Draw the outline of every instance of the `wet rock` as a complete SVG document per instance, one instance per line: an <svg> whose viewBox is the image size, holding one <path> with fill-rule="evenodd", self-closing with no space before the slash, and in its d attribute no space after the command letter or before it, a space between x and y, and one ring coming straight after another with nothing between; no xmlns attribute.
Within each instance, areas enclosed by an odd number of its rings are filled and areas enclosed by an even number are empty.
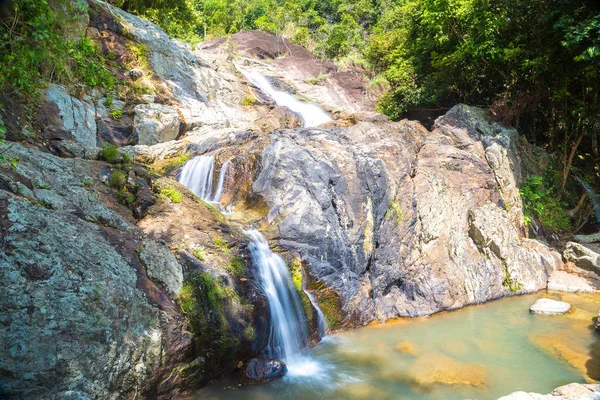
<svg viewBox="0 0 600 400"><path fill-rule="evenodd" d="M596 384L589 384L571 383L557 388L547 395L537 394L539 393L516 392L498 399L499 400L596 400L600 398L600 385Z"/></svg>
<svg viewBox="0 0 600 400"><path fill-rule="evenodd" d="M539 314L558 315L563 314L567 312L571 309L571 305L568 303L560 301L544 298L540 298L530 307L530 311L535 314Z"/></svg>
<svg viewBox="0 0 600 400"><path fill-rule="evenodd" d="M149 187L145 180L139 178L136 180L138 187L136 194L136 198L133 207L134 216L139 219L143 218L147 213L149 208L156 203L156 198Z"/></svg>
<svg viewBox="0 0 600 400"><path fill-rule="evenodd" d="M266 359L253 358L245 363L242 367L238 378L241 384L257 384L272 381L281 378L287 371L287 367L283 361Z"/></svg>
<svg viewBox="0 0 600 400"><path fill-rule="evenodd" d="M600 272L600 255L591 249L582 244L573 242L568 242L563 254L565 260L574 263L578 267L587 270Z"/></svg>
<svg viewBox="0 0 600 400"><path fill-rule="evenodd" d="M181 121L179 115L173 107L152 103L154 104L140 104L134 108L135 115L133 129L138 138L138 143L142 145L151 145L176 139L179 133Z"/></svg>
<svg viewBox="0 0 600 400"><path fill-rule="evenodd" d="M413 356L416 356L418 352L416 346L410 341L405 340L396 344L395 349L401 353Z"/></svg>

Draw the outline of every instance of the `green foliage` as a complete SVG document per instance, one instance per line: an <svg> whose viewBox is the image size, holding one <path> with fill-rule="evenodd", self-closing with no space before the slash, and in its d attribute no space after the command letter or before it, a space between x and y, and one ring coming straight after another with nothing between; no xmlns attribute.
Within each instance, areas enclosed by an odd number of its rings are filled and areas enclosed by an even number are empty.
<svg viewBox="0 0 600 400"><path fill-rule="evenodd" d="M116 164L119 161L120 157L118 147L113 145L108 144L107 143L102 150L102 159L112 164Z"/></svg>
<svg viewBox="0 0 600 400"><path fill-rule="evenodd" d="M18 157L13 157L5 158L4 153L8 150L3 148L5 144L5 135L7 131L5 125L0 117L0 168L8 165L13 167L13 168L17 166L19 160ZM0 107L1 109L1 104Z"/></svg>
<svg viewBox="0 0 600 400"><path fill-rule="evenodd" d="M110 179L110 186L116 189L124 189L126 182L127 178L127 174L123 171L119 169L117 169L112 172Z"/></svg>
<svg viewBox="0 0 600 400"><path fill-rule="evenodd" d="M122 118L123 114L121 110L117 109L110 109L109 113L111 117L112 118L117 120Z"/></svg>
<svg viewBox="0 0 600 400"><path fill-rule="evenodd" d="M165 186L160 188L160 195L161 195L167 198L172 202L175 203L179 203L183 202L183 194L174 188L169 186Z"/></svg>
<svg viewBox="0 0 600 400"><path fill-rule="evenodd" d="M0 90L23 95L36 97L43 83L47 81L65 84L72 88L79 84L89 86L99 86L110 89L114 86L115 80L106 67L106 61L93 42L89 38L68 36L64 31L65 27L74 26L87 11L87 2L53 2L46 0L13 0L11 13L0 24Z"/></svg>
<svg viewBox="0 0 600 400"><path fill-rule="evenodd" d="M224 253L229 255L229 244L226 240L221 237L217 236L216 235L213 239L213 244Z"/></svg>
<svg viewBox="0 0 600 400"><path fill-rule="evenodd" d="M128 153L123 153L122 158L122 163L125 164L130 164L132 161L132 156Z"/></svg>
<svg viewBox="0 0 600 400"><path fill-rule="evenodd" d="M533 218L537 220L547 229L554 232L569 231L573 229L570 218L566 212L567 203L555 199L557 191L549 182L544 180L541 176L533 175L525 181L520 189L520 193L523 203L524 208L525 224L529 225Z"/></svg>
<svg viewBox="0 0 600 400"><path fill-rule="evenodd" d="M161 169L164 174L167 174L178 168L182 167L190 158L190 155L186 154L187 155L182 155L168 160L162 167Z"/></svg>

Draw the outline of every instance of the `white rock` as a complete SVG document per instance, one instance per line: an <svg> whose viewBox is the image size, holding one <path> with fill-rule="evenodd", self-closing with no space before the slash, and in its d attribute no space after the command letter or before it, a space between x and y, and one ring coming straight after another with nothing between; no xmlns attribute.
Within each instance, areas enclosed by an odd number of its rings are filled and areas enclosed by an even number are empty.
<svg viewBox="0 0 600 400"><path fill-rule="evenodd" d="M530 308L531 313L541 314L558 315L563 314L571 309L571 304L564 302L545 298L541 298L536 301Z"/></svg>
<svg viewBox="0 0 600 400"><path fill-rule="evenodd" d="M134 108L135 115L134 120L134 130L139 139L139 144L146 145L152 145L176 139L178 135L181 122L179 115L176 109L172 107L154 103L152 104L140 104Z"/></svg>

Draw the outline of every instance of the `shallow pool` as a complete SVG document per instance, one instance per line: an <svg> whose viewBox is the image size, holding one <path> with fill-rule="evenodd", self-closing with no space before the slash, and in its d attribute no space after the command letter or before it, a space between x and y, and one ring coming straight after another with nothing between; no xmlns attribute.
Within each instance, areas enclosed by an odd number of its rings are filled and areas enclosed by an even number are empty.
<svg viewBox="0 0 600 400"><path fill-rule="evenodd" d="M394 399L496 399L517 390L547 393L556 387L571 382L585 382L600 378L600 334L593 331L593 320L600 308L600 295L539 294L504 299L426 318L404 319L329 336L320 344L306 352L306 357L312 361L311 365L317 372L310 376L287 377L269 384L239 387L231 378L194 393L193 399ZM528 307L541 297L548 297L570 302L575 308L567 314L562 316L531 315Z"/></svg>

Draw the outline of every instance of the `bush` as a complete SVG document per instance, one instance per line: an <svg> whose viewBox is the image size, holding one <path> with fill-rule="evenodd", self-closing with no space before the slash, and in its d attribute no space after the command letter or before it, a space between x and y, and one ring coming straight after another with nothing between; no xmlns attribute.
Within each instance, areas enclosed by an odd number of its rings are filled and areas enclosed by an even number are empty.
<svg viewBox="0 0 600 400"><path fill-rule="evenodd" d="M102 153L102 158L106 161L112 164L114 164L118 162L120 156L119 153L118 147L113 145L107 145L103 148Z"/></svg>
<svg viewBox="0 0 600 400"><path fill-rule="evenodd" d="M122 118L123 114L121 110L115 109L111 109L109 113L112 119L117 119L117 120Z"/></svg>
<svg viewBox="0 0 600 400"><path fill-rule="evenodd" d="M127 178L127 176L125 172L117 169L118 170L113 171L110 178L110 186L116 189L123 189L125 186Z"/></svg>
<svg viewBox="0 0 600 400"><path fill-rule="evenodd" d="M566 231L572 230L572 224L570 219L565 210L567 203L555 200L556 193L552 185L544 180L541 176L534 175L527 178L520 190L520 195L523 201L524 211L524 222L528 227L533 219L537 219L543 227L553 232Z"/></svg>
<svg viewBox="0 0 600 400"><path fill-rule="evenodd" d="M256 104L256 99L252 97L245 97L241 102L240 104L243 106L251 106Z"/></svg>

